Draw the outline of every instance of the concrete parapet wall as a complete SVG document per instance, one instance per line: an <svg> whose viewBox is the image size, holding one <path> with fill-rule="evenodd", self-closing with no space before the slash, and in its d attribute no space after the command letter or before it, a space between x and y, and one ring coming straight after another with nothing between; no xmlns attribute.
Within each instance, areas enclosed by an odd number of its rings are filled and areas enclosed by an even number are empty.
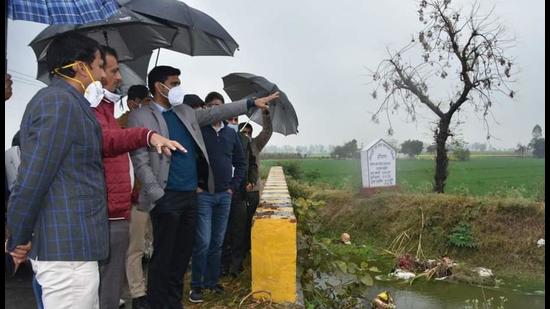
<svg viewBox="0 0 550 309"><path fill-rule="evenodd" d="M296 230L297 224L282 167L276 165L270 169L268 177L260 197L260 204L254 217L251 236L252 240L251 256L252 260L252 291L265 291L271 293L255 293L254 298L269 298L278 303L297 303L299 292L297 288L296 263L297 253Z"/></svg>

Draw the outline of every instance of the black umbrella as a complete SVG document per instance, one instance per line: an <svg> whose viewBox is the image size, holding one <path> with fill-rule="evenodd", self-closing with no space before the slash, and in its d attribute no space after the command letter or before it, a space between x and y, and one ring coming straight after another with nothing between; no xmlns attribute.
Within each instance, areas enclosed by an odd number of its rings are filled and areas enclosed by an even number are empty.
<svg viewBox="0 0 550 309"><path fill-rule="evenodd" d="M176 29L124 8L120 8L120 10L105 21L79 25L51 25L38 34L29 45L33 48L38 62L37 79L49 85L50 77L46 62L46 56L49 45L57 35L74 30L96 40L101 44L110 46L116 50L119 58L121 73L123 77L123 83L121 87L124 92L133 84L144 84L150 58L152 50L161 47L166 47L170 45L177 31Z"/></svg>
<svg viewBox="0 0 550 309"><path fill-rule="evenodd" d="M269 109L272 121L273 131L286 135L298 133L298 119L295 111L291 103L285 93L280 90L276 85L263 77L248 73L231 73L223 78L224 90L233 101L239 100L244 98L257 97L264 97L279 90L280 97L269 104ZM247 114L251 120L263 126L262 116L258 108L253 108Z"/></svg>
<svg viewBox="0 0 550 309"><path fill-rule="evenodd" d="M85 24L83 25L53 25L48 27L38 34L29 45L31 46L36 56L38 61L45 60L47 49L52 40L59 34L74 30L91 38L104 45L108 45L116 50L120 61L132 60L141 56L150 54L152 50L162 47L169 47L175 37L177 30L162 23L157 22L152 19L124 8L120 8L116 13L104 21Z"/></svg>
<svg viewBox="0 0 550 309"><path fill-rule="evenodd" d="M228 32L213 18L205 13L189 6L183 2L175 0L118 0L119 4L135 12L155 18L172 26L177 27L178 31L172 45L168 49L184 53L193 56L206 56L211 55L232 56L238 47L238 45Z"/></svg>
<svg viewBox="0 0 550 309"><path fill-rule="evenodd" d="M148 55L142 56L130 61L119 62L119 66L122 77L122 84L120 85L120 89L124 95L126 94L128 89L133 85L146 85L146 78L148 71L149 64L151 56L151 52Z"/></svg>
<svg viewBox="0 0 550 309"><path fill-rule="evenodd" d="M119 66L120 72L122 76L122 82L120 86L120 89L123 94L126 94L127 90L133 85L139 84L144 86L146 83L146 78L149 64L151 56L150 52L148 55L142 56L130 61L123 61L119 62ZM37 79L48 85L51 81L46 62L44 61L38 61L38 74Z"/></svg>

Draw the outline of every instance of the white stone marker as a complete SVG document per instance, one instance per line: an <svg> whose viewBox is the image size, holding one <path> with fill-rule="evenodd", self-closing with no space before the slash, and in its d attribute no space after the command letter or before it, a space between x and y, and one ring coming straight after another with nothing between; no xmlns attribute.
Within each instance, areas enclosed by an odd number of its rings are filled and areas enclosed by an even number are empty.
<svg viewBox="0 0 550 309"><path fill-rule="evenodd" d="M376 140L361 150L362 183L364 189L396 186L396 150L387 142L380 138L381 139Z"/></svg>

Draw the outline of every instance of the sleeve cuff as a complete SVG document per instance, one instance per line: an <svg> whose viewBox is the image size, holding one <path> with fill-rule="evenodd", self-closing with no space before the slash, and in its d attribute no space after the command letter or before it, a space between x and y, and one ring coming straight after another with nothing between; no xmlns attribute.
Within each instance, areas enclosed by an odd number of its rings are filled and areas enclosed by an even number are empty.
<svg viewBox="0 0 550 309"><path fill-rule="evenodd" d="M255 106L255 100L252 98L248 98L247 101L247 109L249 109Z"/></svg>
<svg viewBox="0 0 550 309"><path fill-rule="evenodd" d="M149 131L147 134L147 146L149 147L153 147L153 145L151 145L150 139L152 134L157 132L154 132L156 131L150 130Z"/></svg>

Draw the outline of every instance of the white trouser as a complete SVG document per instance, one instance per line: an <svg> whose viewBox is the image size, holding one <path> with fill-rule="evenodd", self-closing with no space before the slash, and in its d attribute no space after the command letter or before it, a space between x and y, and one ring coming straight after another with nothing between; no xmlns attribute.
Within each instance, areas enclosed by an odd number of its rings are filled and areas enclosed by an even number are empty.
<svg viewBox="0 0 550 309"><path fill-rule="evenodd" d="M37 281L42 286L42 299L45 309L99 309L99 273L97 261L80 262L54 261L41 261L31 260L31 262Z"/></svg>

